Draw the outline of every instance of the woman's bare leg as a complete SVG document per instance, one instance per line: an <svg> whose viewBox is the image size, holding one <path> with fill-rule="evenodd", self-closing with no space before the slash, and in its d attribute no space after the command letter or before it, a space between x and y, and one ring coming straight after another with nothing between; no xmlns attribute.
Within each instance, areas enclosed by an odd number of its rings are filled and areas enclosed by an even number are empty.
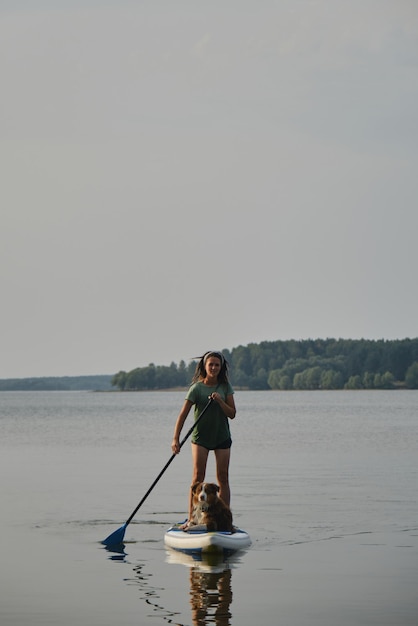
<svg viewBox="0 0 418 626"><path fill-rule="evenodd" d="M227 506L230 506L231 496L230 492L229 479L229 469L230 455L231 449L229 448L227 449L219 449L214 451L216 459L216 464L217 478L220 489L219 496L224 501Z"/></svg>
<svg viewBox="0 0 418 626"><path fill-rule="evenodd" d="M192 486L197 482L203 482L205 477L209 450L201 446L196 444L192 444L192 460L193 464L192 479ZM189 501L189 520L193 519L192 518L193 509L192 492L190 488Z"/></svg>

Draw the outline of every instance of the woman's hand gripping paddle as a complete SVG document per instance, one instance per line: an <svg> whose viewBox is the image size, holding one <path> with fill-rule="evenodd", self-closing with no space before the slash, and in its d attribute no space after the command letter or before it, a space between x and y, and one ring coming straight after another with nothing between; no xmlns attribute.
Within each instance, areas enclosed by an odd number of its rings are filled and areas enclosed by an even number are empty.
<svg viewBox="0 0 418 626"><path fill-rule="evenodd" d="M123 525L118 529L112 533L105 539L101 543L107 547L116 546L123 542L126 529L128 525L132 520L141 506L150 494L160 479L176 456L176 454L173 454L158 475L135 509ZM204 415L209 406L214 400L210 397L208 402L194 423L180 443L180 449L192 433L195 427Z"/></svg>

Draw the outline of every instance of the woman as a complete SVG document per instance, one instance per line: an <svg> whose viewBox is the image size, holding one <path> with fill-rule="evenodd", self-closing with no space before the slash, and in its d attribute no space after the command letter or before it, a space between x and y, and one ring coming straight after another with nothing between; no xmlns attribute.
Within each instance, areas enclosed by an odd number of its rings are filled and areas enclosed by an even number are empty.
<svg viewBox="0 0 418 626"><path fill-rule="evenodd" d="M232 443L228 419L234 419L236 412L234 397L234 392L228 378L228 365L221 352L209 351L201 357L196 367L195 373L184 403L176 422L172 444L172 451L177 455L180 451L180 434L191 407L195 405L194 414L195 420L206 406L210 397L213 401L193 431L192 440L192 451L193 467L192 484L204 481L209 451L213 450L215 455L217 480L220 488L219 496L230 507L229 466L231 445ZM192 518L192 494L190 490L188 521L182 526L186 527Z"/></svg>

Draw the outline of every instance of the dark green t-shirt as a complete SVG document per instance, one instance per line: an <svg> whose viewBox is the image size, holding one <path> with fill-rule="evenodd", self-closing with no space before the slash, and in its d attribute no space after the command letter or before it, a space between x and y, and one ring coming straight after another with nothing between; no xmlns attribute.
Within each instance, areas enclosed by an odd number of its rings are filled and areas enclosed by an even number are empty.
<svg viewBox="0 0 418 626"><path fill-rule="evenodd" d="M230 438L229 420L217 402L214 401L209 407L200 421L194 430L192 436L192 442L203 446L212 450ZM217 386L208 386L201 382L192 384L185 398L194 404L194 419L196 420L208 403L209 395L216 391L220 394L223 400L226 401L226 397L234 393L232 386L228 383L221 384Z"/></svg>

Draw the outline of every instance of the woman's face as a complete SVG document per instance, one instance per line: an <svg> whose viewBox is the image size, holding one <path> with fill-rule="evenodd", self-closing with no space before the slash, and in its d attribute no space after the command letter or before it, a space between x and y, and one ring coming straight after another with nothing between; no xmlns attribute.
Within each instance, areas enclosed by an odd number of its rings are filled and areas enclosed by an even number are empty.
<svg viewBox="0 0 418 626"><path fill-rule="evenodd" d="M211 377L217 377L220 371L221 367L221 363L220 359L214 356L209 356L211 357L208 357L205 363L205 369L207 374Z"/></svg>

